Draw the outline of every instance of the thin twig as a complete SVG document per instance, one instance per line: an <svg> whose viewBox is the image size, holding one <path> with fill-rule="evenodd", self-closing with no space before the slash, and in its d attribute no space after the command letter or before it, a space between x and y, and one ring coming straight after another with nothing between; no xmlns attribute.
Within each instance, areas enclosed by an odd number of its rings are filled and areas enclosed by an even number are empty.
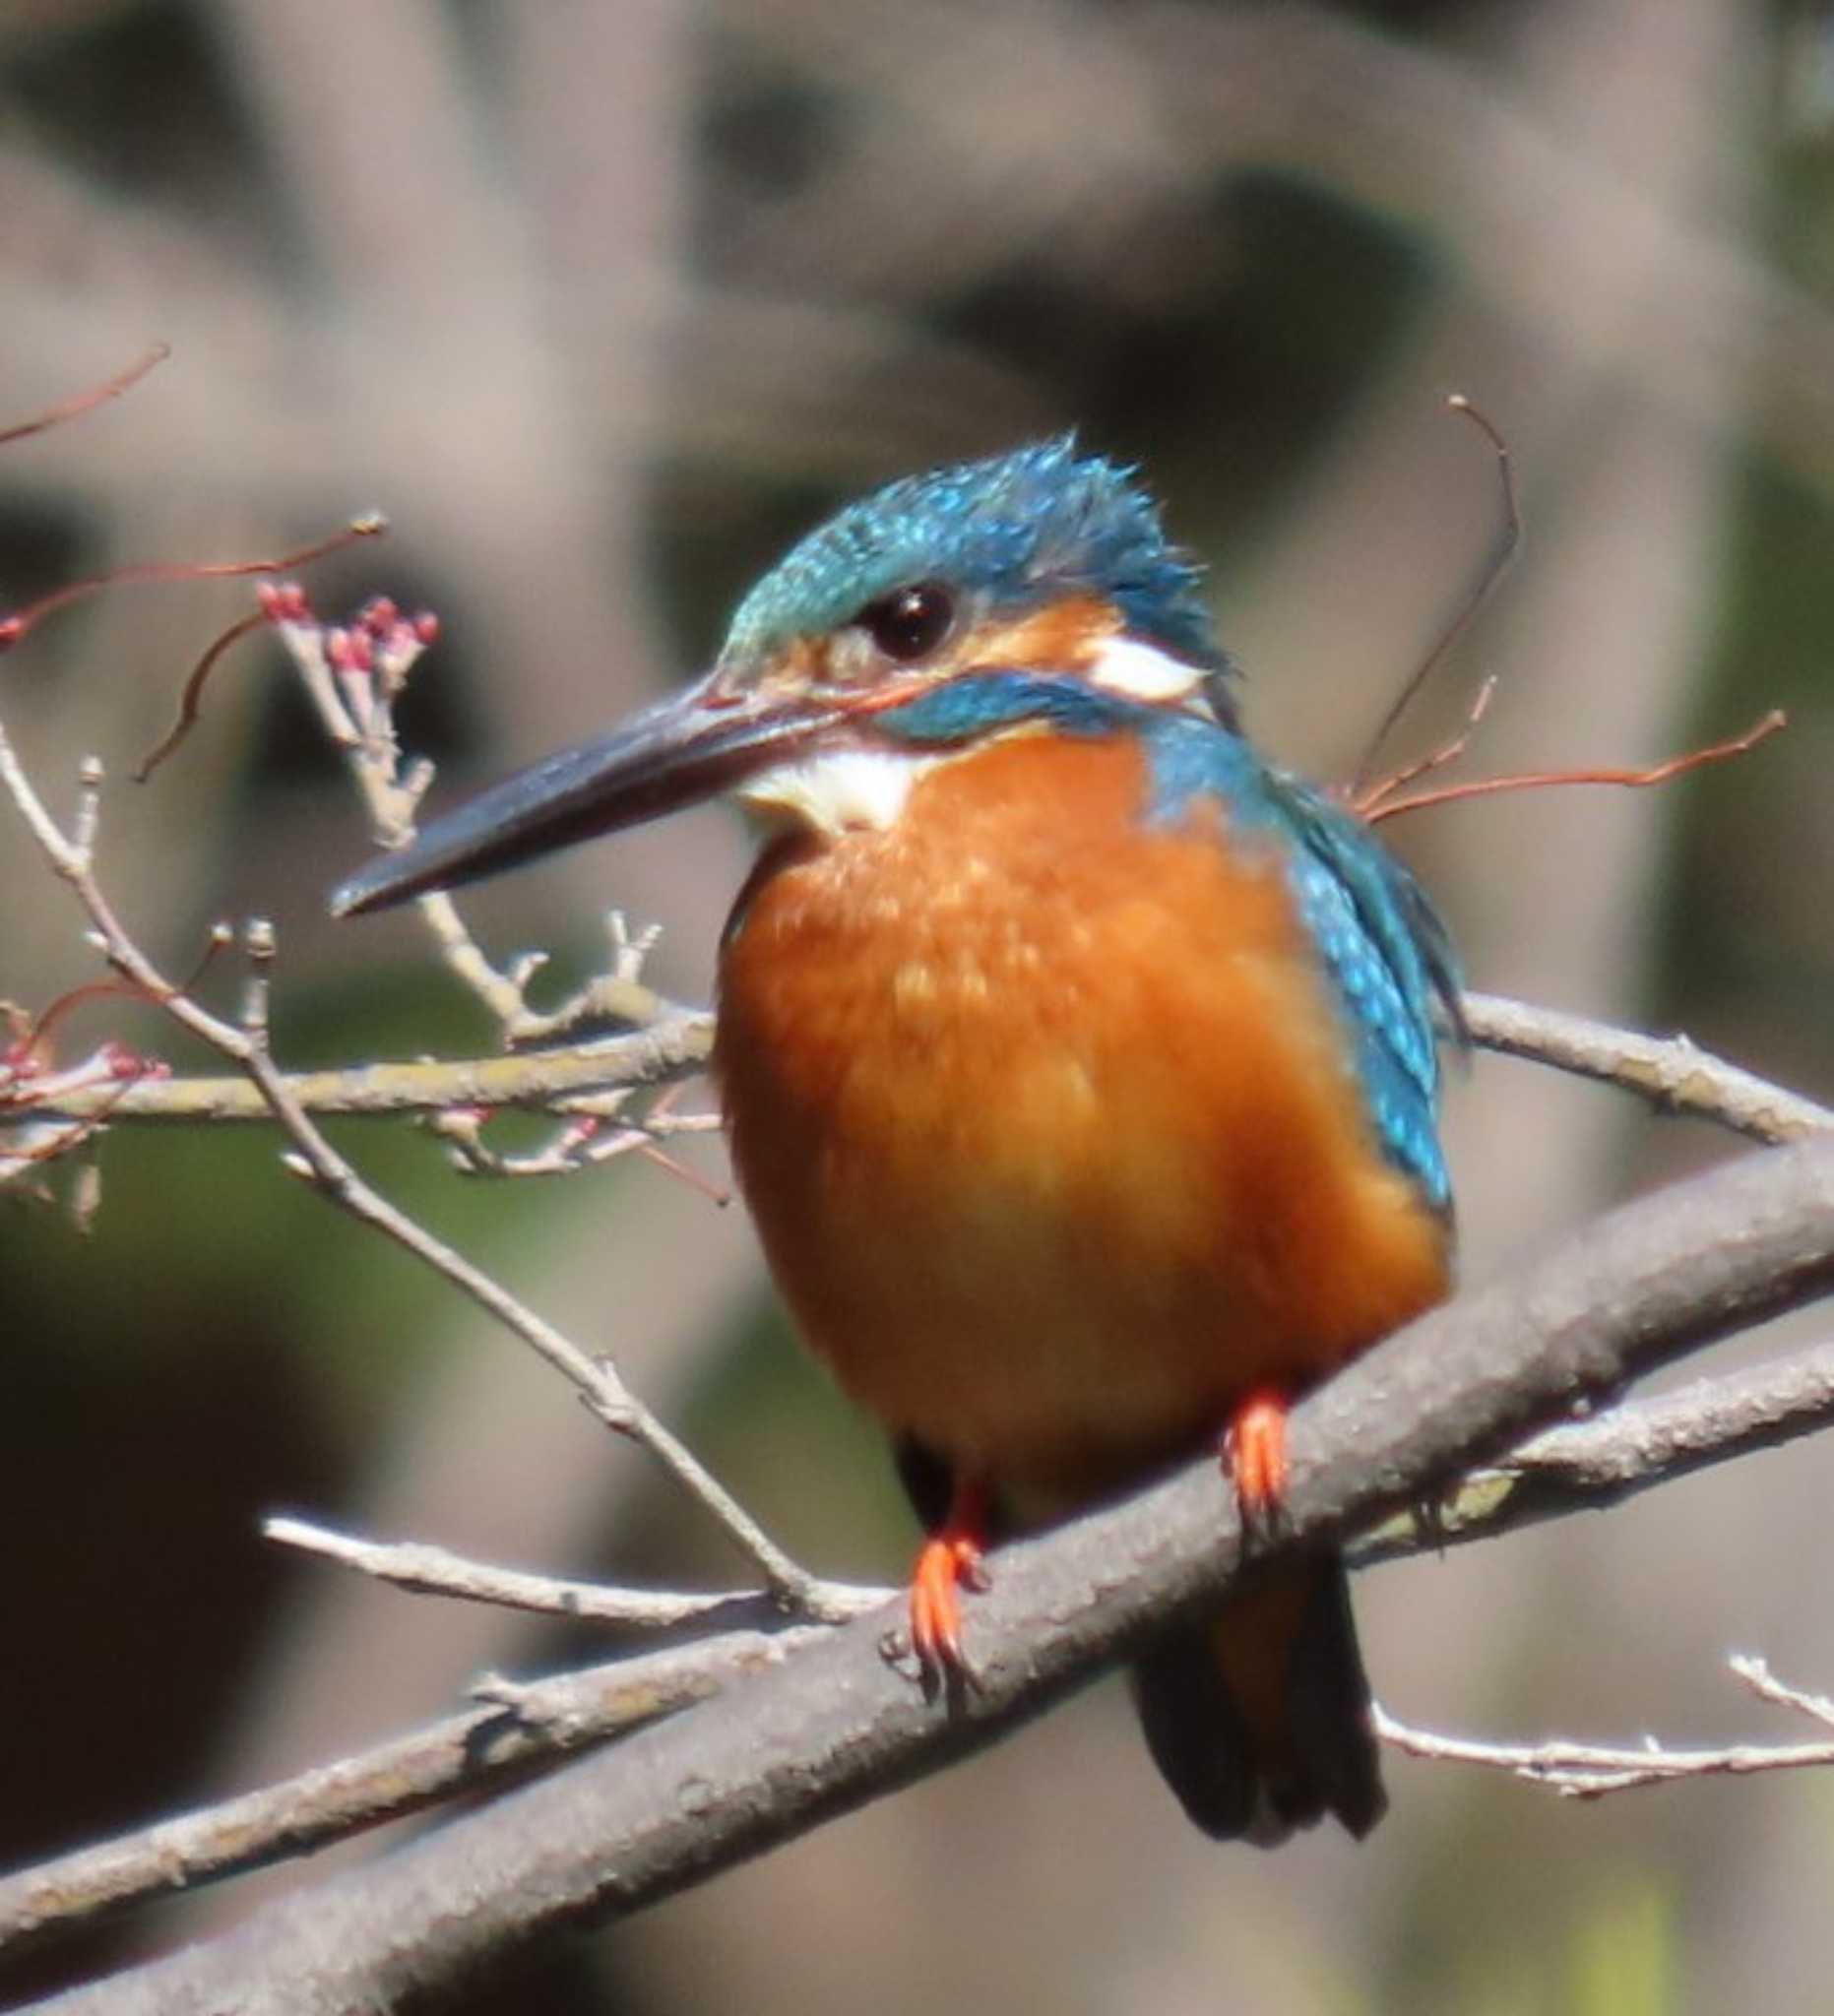
<svg viewBox="0 0 1834 2016"><path fill-rule="evenodd" d="M1392 795L1388 785L1357 801L1372 824L1432 807L1493 795L1573 786L1603 786L1632 788L1655 788L1699 769L1743 755L1789 725L1785 711L1773 708L1744 732L1646 767L1580 766L1554 771L1511 774L1479 779L1400 796Z"/></svg>
<svg viewBox="0 0 1834 2016"><path fill-rule="evenodd" d="M47 431L76 418L124 394L171 355L170 346L162 341L154 344L136 362L109 379L62 401L30 419L0 428L0 446L11 444Z"/></svg>
<svg viewBox="0 0 1834 2016"><path fill-rule="evenodd" d="M428 612L407 617L386 597L369 601L349 626L327 626L316 617L301 587L289 583L265 590L261 603L331 741L342 754L367 812L374 842L387 849L401 848L413 837L419 805L435 778L434 766L425 758L404 762L393 711L418 662L438 635L438 620ZM656 927L633 933L616 910L608 917L609 968L550 1013L530 1008L526 989L546 962L543 954L527 954L501 971L476 943L451 896L436 890L417 899L417 909L446 966L490 1012L510 1047L548 1043L610 1023L632 1025L655 998L640 983L643 962L659 935Z"/></svg>
<svg viewBox="0 0 1834 2016"><path fill-rule="evenodd" d="M1429 1761L1462 1763L1504 1772L1571 1798L1596 1799L1613 1793L1687 1780L1834 1766L1834 1739L1795 1745L1741 1744L1683 1750L1667 1747L1648 1735L1636 1746L1611 1746L1554 1737L1529 1746L1450 1736L1405 1724L1376 1703L1371 1712L1378 1736L1402 1753ZM1728 1667L1763 1700L1799 1711L1834 1730L1834 1704L1777 1681L1762 1659L1749 1655L1732 1655Z"/></svg>
<svg viewBox="0 0 1834 2016"><path fill-rule="evenodd" d="M535 1149L511 1153L498 1150L483 1137L492 1111L476 1107L455 1107L430 1116L429 1128L447 1145L454 1166L464 1173L510 1179L548 1178L603 1166L634 1152L649 1155L694 1186L703 1187L713 1201L724 1202L723 1194L704 1185L695 1173L663 1153L660 1144L666 1139L720 1132L723 1118L714 1112L679 1114L664 1110L660 1100L647 1113L626 1116L627 1091L569 1102L560 1125Z"/></svg>
<svg viewBox="0 0 1834 2016"><path fill-rule="evenodd" d="M622 1589L556 1578L474 1561L427 1543L375 1543L298 1518L276 1516L263 1521L263 1535L273 1542L327 1558L408 1591L485 1603L519 1610L652 1630L768 1628L783 1621L782 1605L767 1591L701 1593ZM840 1622L886 1603L893 1592L880 1588L824 1583L825 1621Z"/></svg>
<svg viewBox="0 0 1834 2016"><path fill-rule="evenodd" d="M1494 455L1502 518L1495 539L1475 580L1450 620L1397 695L1370 739L1348 794L1354 801L1364 797L1369 772L1382 745L1433 672L1459 644L1507 569L1521 542L1522 520L1514 482L1512 456L1504 435L1486 412L1461 392L1447 396L1446 407L1472 422L1487 441ZM1392 783L1377 788L1375 797L1386 796L1396 786Z"/></svg>
<svg viewBox="0 0 1834 2016"><path fill-rule="evenodd" d="M300 567L358 540L379 536L387 531L387 521L376 513L352 520L336 534L287 554L229 562L137 562L123 564L98 575L68 582L0 619L0 650L16 648L44 618L92 595L118 588L259 576Z"/></svg>
<svg viewBox="0 0 1834 2016"><path fill-rule="evenodd" d="M1459 732L1394 771L1365 785L1354 784L1340 793L1345 802L1371 826L1381 823L1386 814L1383 807L1407 786L1457 761L1470 746L1488 712L1498 687L1498 675L1488 674L1480 683Z"/></svg>
<svg viewBox="0 0 1834 2016"><path fill-rule="evenodd" d="M267 619L259 609L240 618L223 629L204 651L185 681L173 724L159 740L150 748L130 775L135 783L145 785L169 756L174 753L200 720L203 689L219 663L235 644L264 625Z"/></svg>
<svg viewBox="0 0 1834 2016"><path fill-rule="evenodd" d="M1769 1363L1700 1379L1655 1399L1621 1402L1593 1418L1543 1430L1491 1466L1468 1475L1424 1514L1410 1509L1353 1542L1346 1554L1353 1569L1502 1536L1531 1524L1612 1507L1658 1484L1803 1437L1834 1424L1834 1344L1822 1344ZM501 1569L419 1544L378 1544L291 1518L268 1521L267 1536L419 1592L656 1627L718 1620L723 1603L756 1604L753 1593L712 1597L567 1583ZM825 1586L829 1614L837 1619L890 1596L890 1592L832 1582Z"/></svg>
<svg viewBox="0 0 1834 2016"><path fill-rule="evenodd" d="M1424 1512L1405 1510L1353 1543L1346 1554L1353 1569L1489 1539L1551 1519L1606 1510L1642 1491L1699 1470L1780 1446L1834 1424L1834 1344L1823 1344L1774 1362L1694 1381L1657 1399L1622 1402L1586 1421L1562 1423L1520 1444L1496 1464L1468 1475ZM270 1537L418 1592L659 1628L718 1622L726 1604L756 1605L756 1594L677 1594L562 1582L494 1567L420 1544L379 1544L293 1519L273 1519L263 1528ZM823 1587L827 1613L837 1621L888 1598L892 1592L831 1582ZM756 1620L744 1610L735 1621Z"/></svg>
<svg viewBox="0 0 1834 2016"><path fill-rule="evenodd" d="M821 1583L789 1557L672 1432L635 1399L608 1358L591 1356L493 1280L373 1189L317 1129L269 1056L263 1028L239 1028L211 1014L159 973L118 919L95 877L93 855L103 772L95 758L84 762L74 834L68 839L45 809L0 724L0 784L11 793L53 870L69 884L92 923L108 964L192 1033L246 1071L294 1148L284 1164L350 1215L378 1228L442 1275L572 1381L598 1418L651 1453L755 1564L786 1608L818 1619L826 1614Z"/></svg>

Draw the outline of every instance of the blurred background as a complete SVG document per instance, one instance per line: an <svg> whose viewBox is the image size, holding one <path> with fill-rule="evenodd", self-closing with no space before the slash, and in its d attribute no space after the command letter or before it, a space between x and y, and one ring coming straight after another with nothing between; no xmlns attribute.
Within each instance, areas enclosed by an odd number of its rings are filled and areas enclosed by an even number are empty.
<svg viewBox="0 0 1834 2016"><path fill-rule="evenodd" d="M1524 559L1393 746L1417 754L1456 725L1485 672L1502 676L1475 768L1651 761L1787 705L1794 726L1746 760L1658 792L1559 791L1451 808L1388 827L1443 902L1478 986L1691 1035L1813 1095L1834 1096L1834 15L1752 0L1410 0L1329 7L1188 0L10 0L0 11L0 419L25 416L169 341L173 359L124 402L0 454L0 608L117 561L273 552L379 504L395 533L313 573L322 609L385 591L445 620L402 717L450 795L592 728L705 660L740 588L833 503L893 473L1077 424L1091 447L1143 464L1210 578L1258 739L1317 777L1343 779L1495 536L1493 465L1441 398L1466 390L1508 431L1531 524ZM538 1362L281 1172L271 1135L118 1130L104 1143L96 1226L0 1194L0 1867L316 1763L445 1711L482 1666L538 1672L607 1647L277 1558L255 1524L282 1507L560 1572L720 1580L735 1564ZM1504 1781L1390 1759L1394 1814L1364 1850L1323 1832L1273 1858L1202 1842L1159 1787L1112 1682L995 1752L479 1991L473 2009L879 2010L1607 2012L1825 2008L1834 1786L1807 1776L1667 1790L1581 1807ZM276 1041L296 1064L479 1047L493 1035L407 918L331 927L322 895L367 849L354 798L266 646L220 671L202 729L145 790L125 783L207 639L249 605L243 585L127 589L59 615L0 665L3 718L55 803L90 750L116 775L101 842L107 887L154 956L182 971L218 916L268 913L281 927ZM1723 1672L1736 1647L1808 1687L1834 1686L1828 1450L1812 1442L1656 1493L1620 1513L1361 1577L1358 1599L1377 1691L1406 1719L1497 1737L1793 1738ZM374 1125L339 1137L406 1203L624 1372L813 1566L890 1580L915 1541L877 1441L798 1355L769 1301L745 1221L644 1164L546 1186L461 1181L424 1135ZM1471 1279L1728 1145L1545 1071L1480 1056L1452 1087L1450 1130ZM468 912L493 951L551 947L561 978L594 961L606 903L667 926L653 976L701 999L744 836L707 811L481 891ZM70 904L0 806L0 992L37 1009L93 970ZM148 1911L0 1974L0 2002L219 1926L314 1864ZM151 1012L109 1001L69 1025L202 1066Z"/></svg>

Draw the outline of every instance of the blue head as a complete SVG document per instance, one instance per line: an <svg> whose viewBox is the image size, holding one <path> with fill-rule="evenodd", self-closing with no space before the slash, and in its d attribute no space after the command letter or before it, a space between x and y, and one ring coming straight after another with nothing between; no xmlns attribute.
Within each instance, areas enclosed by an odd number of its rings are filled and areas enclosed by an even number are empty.
<svg viewBox="0 0 1834 2016"><path fill-rule="evenodd" d="M1212 671L1222 667L1196 565L1165 537L1155 503L1124 469L1100 458L1078 456L1073 435L1066 434L998 457L904 478L845 509L798 543L747 596L735 613L721 660L731 667L762 668L799 641L843 634L889 598L929 583L952 598L963 637L988 618L1010 621L1054 605L1083 602L1111 613L1117 632Z"/></svg>
<svg viewBox="0 0 1834 2016"><path fill-rule="evenodd" d="M1094 729L1149 708L1234 725L1227 662L1215 642L1196 565L1166 538L1155 504L1124 468L1080 453L1066 434L1005 455L899 480L847 508L799 542L741 602L714 668L699 681L606 736L547 759L429 828L408 849L363 870L333 898L340 913L376 909L429 889L454 886L572 842L645 820L722 790L824 819L847 816L871 763L920 744L965 743L1044 718ZM803 789L810 764L829 765L812 797Z"/></svg>

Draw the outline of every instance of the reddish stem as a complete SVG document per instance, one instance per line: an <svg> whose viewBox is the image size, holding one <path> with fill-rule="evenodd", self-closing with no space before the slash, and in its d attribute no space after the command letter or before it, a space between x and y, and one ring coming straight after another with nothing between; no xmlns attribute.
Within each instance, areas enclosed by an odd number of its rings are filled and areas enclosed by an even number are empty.
<svg viewBox="0 0 1834 2016"><path fill-rule="evenodd" d="M134 365L100 384L56 405L34 417L0 430L0 447L32 437L74 419L125 393L170 356L170 346L162 342L154 345Z"/></svg>
<svg viewBox="0 0 1834 2016"><path fill-rule="evenodd" d="M1643 769L1613 768L1587 768L1521 774L1476 780L1376 803L1365 800L1359 808L1370 824L1426 807L1510 791L1573 785L1601 785L1640 788L1659 785L1711 764L1744 754L1789 724L1785 711L1775 708L1744 733Z"/></svg>
<svg viewBox="0 0 1834 2016"><path fill-rule="evenodd" d="M231 562L161 562L132 563L95 576L65 585L0 621L0 652L21 642L45 616L86 596L111 587L274 574L293 570L363 539L381 535L387 528L385 518L375 515L353 520L338 533L297 551L273 558Z"/></svg>

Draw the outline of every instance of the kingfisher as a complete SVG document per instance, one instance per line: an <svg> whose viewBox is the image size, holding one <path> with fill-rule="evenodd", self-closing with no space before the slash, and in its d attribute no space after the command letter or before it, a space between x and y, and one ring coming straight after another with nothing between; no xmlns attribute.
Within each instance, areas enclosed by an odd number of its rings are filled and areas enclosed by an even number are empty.
<svg viewBox="0 0 1834 2016"><path fill-rule="evenodd" d="M1228 1465L1251 1533L1279 1516L1291 1402L1448 1292L1453 1211L1437 1127L1436 1001L1456 1030L1458 986L1449 939L1421 886L1345 804L1264 760L1248 742L1195 565L1133 473L1062 437L893 482L821 524L743 598L712 668L676 695L489 789L341 886L333 910L367 913L726 792L755 816L763 844L721 938L715 1067L735 1173L792 1322L850 1394L888 1428L925 1534L910 1588L910 1644L932 1678L972 1673L972 1593L997 1538L1064 1518L1209 1447ZM1386 1807L1342 1559L1308 1554L1146 1648L1131 1680L1150 1753L1192 1820L1210 1835L1270 1846L1330 1813L1360 1839Z"/></svg>

